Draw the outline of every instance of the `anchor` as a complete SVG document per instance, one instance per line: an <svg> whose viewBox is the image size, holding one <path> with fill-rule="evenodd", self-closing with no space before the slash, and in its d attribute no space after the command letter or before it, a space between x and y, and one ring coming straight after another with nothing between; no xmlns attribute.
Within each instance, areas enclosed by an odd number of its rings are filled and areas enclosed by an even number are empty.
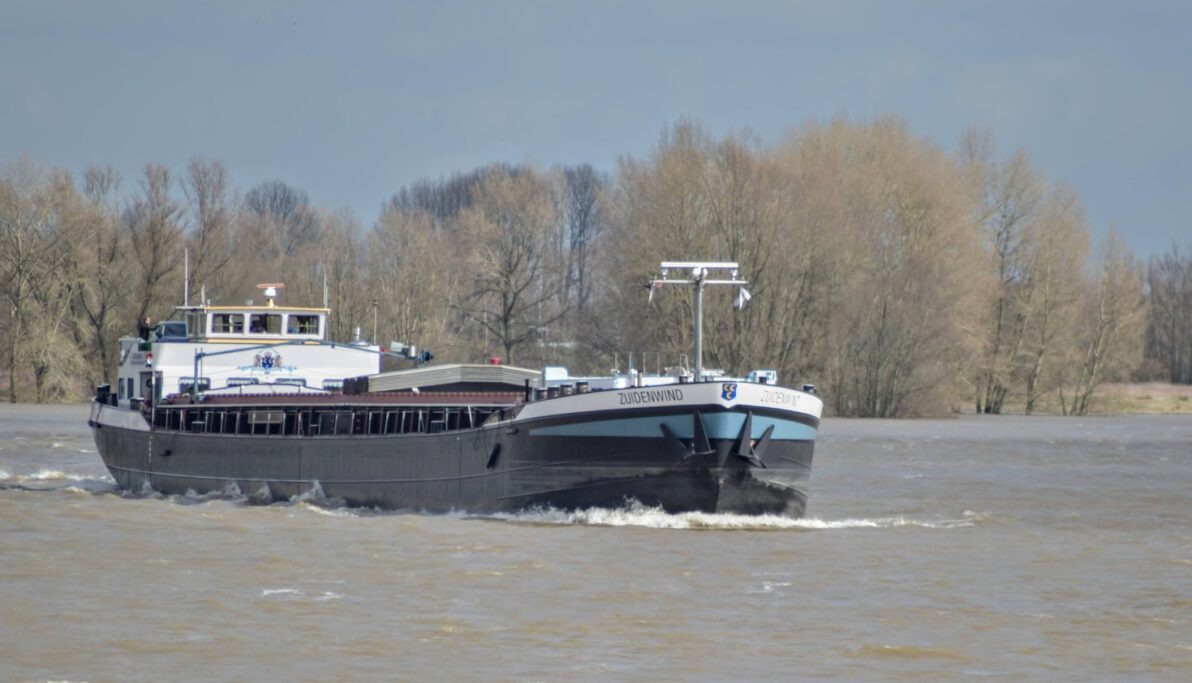
<svg viewBox="0 0 1192 683"><path fill-rule="evenodd" d="M680 460L686 460L695 456L707 456L715 452L708 439L703 419L699 411L694 411L693 416L693 438L690 446L684 443L666 423L661 423L660 428L664 436Z"/></svg>
<svg viewBox="0 0 1192 683"><path fill-rule="evenodd" d="M752 439L752 412L748 411L743 426L734 443L732 455L744 460L754 467L767 468L761 457L767 449L775 425L768 426L756 443Z"/></svg>

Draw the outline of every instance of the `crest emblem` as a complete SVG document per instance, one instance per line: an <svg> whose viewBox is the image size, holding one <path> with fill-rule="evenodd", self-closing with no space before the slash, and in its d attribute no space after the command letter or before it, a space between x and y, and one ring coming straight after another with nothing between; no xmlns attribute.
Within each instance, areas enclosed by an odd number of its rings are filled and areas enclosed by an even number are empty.
<svg viewBox="0 0 1192 683"><path fill-rule="evenodd" d="M721 395L724 400L730 401L735 399L737 395L738 385L737 383L724 383L722 387Z"/></svg>
<svg viewBox="0 0 1192 683"><path fill-rule="evenodd" d="M281 355L270 351L265 351L257 354L254 358L254 366L264 370L267 374L276 367L280 367L282 360Z"/></svg>
<svg viewBox="0 0 1192 683"><path fill-rule="evenodd" d="M265 350L255 355L251 365L241 366L237 369L254 373L260 372L269 375L274 372L286 372L291 373L297 368L283 365L282 354L269 350Z"/></svg>

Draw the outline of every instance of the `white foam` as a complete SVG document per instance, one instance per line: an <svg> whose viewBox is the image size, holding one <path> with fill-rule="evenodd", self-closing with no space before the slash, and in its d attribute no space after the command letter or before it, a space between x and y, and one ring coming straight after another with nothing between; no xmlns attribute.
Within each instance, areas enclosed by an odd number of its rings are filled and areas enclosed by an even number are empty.
<svg viewBox="0 0 1192 683"><path fill-rule="evenodd" d="M361 517L361 509L356 508L336 507L328 507L322 502L317 503L305 501L294 503L298 508L326 516L339 517Z"/></svg>
<svg viewBox="0 0 1192 683"><path fill-rule="evenodd" d="M47 481L66 480L68 479L77 481L83 478L77 475L71 476L59 470L42 469L35 473L18 478L24 481Z"/></svg>
<svg viewBox="0 0 1192 683"><path fill-rule="evenodd" d="M115 482L109 476L103 475L97 477L90 475L63 472L59 470L43 469L31 474L12 476L7 472L0 469L0 479L15 479L18 483L39 482L91 482L96 481L106 483Z"/></svg>
<svg viewBox="0 0 1192 683"><path fill-rule="evenodd" d="M272 494L267 483L262 481L256 492L250 496L251 500L255 503L266 504L272 501Z"/></svg>
<svg viewBox="0 0 1192 683"><path fill-rule="evenodd" d="M132 497L143 498L163 499L164 495L155 490L148 479L143 479L139 493L128 491L127 495Z"/></svg>
<svg viewBox="0 0 1192 683"><path fill-rule="evenodd" d="M777 590L779 592L783 592L781 589L789 588L793 586L794 582L784 582L765 581L758 587L748 587L744 592L752 594L768 594L773 593Z"/></svg>
<svg viewBox="0 0 1192 683"><path fill-rule="evenodd" d="M221 502L244 503L249 499L241 493L238 485L234 482L227 482L222 489L200 493L190 487L183 494L169 496L168 499L174 502L186 504Z"/></svg>
<svg viewBox="0 0 1192 683"><path fill-rule="evenodd" d="M620 508L591 508L573 511L559 510L552 508L538 509L515 513L498 513L491 517L515 523L606 526L635 526L664 529L823 530L916 527L937 529L973 526L973 519L947 520L920 520L897 517L827 520L812 518L795 519L776 515L721 514L694 512L671 514L659 508L649 507L634 502Z"/></svg>
<svg viewBox="0 0 1192 683"><path fill-rule="evenodd" d="M320 484L317 480L312 483L311 488L295 496L291 497L290 502L295 503L299 503L315 501L323 501L327 500Z"/></svg>
<svg viewBox="0 0 1192 683"><path fill-rule="evenodd" d="M260 597L266 598L273 598L285 600L299 600L308 599L317 602L325 602L344 598L343 594L328 591L324 591L316 594L310 595L301 590L293 588L284 588L268 589L261 590Z"/></svg>
<svg viewBox="0 0 1192 683"><path fill-rule="evenodd" d="M341 498L327 498L320 484L317 480L312 482L311 488L304 492L290 498L289 503L296 505L301 505L305 504L312 509L317 508L343 508L346 502Z"/></svg>

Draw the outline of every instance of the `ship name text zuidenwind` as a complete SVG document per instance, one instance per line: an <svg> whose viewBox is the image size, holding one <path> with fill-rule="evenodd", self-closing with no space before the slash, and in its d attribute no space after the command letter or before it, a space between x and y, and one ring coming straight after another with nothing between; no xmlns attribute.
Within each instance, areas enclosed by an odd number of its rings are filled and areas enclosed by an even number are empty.
<svg viewBox="0 0 1192 683"><path fill-rule="evenodd" d="M681 401L684 397L682 389L657 389L655 390L644 390L619 393L619 405L630 405L676 401Z"/></svg>

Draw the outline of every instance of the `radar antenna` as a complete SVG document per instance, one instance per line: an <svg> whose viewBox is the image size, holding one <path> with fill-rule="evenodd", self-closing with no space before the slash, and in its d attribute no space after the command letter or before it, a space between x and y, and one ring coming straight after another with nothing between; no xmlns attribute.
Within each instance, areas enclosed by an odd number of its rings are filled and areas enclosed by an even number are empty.
<svg viewBox="0 0 1192 683"><path fill-rule="evenodd" d="M256 285L256 287L265 291L263 293L266 298L266 305L271 308L275 306L275 299L278 295L277 289L284 288L284 283L263 283Z"/></svg>
<svg viewBox="0 0 1192 683"><path fill-rule="evenodd" d="M666 284L679 284L692 286L694 293L694 336L695 382L703 381L702 370L702 298L704 285L735 285L743 288L748 282L738 278L739 266L737 262L684 262L670 261L660 263L661 276L650 281L648 285L652 295L654 289ZM708 279L709 271L729 271L729 279ZM671 269L687 272L687 279L668 279Z"/></svg>

